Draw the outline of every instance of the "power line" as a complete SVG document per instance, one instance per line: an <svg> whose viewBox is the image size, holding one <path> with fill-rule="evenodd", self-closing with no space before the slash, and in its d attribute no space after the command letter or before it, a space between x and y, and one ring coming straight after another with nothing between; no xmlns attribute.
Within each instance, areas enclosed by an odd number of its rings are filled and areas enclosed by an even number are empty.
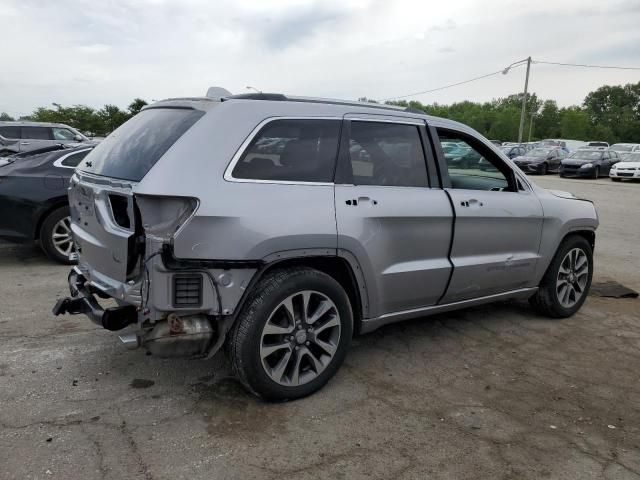
<svg viewBox="0 0 640 480"><path fill-rule="evenodd" d="M503 73L503 70L498 70L498 71L475 77L471 79L460 82L455 83L424 91L387 98L381 101L387 101L405 98L433 92L460 85L468 83L499 74Z"/></svg>
<svg viewBox="0 0 640 480"><path fill-rule="evenodd" d="M544 64L555 65L576 67L591 68L606 69L629 70L640 70L640 67L609 66L595 65L581 64L567 63L555 62L536 60L532 60L533 63L540 64Z"/></svg>
<svg viewBox="0 0 640 480"><path fill-rule="evenodd" d="M442 86L437 88L422 91L388 98L382 100L383 102L401 99L433 92L469 83L489 77L502 73L505 73L505 70L501 70L490 73L459 82ZM625 70L640 70L640 67L609 66L584 64L564 63L539 60L532 60L532 63L565 66L588 68ZM523 65L523 63L517 62L506 68L516 68Z"/></svg>

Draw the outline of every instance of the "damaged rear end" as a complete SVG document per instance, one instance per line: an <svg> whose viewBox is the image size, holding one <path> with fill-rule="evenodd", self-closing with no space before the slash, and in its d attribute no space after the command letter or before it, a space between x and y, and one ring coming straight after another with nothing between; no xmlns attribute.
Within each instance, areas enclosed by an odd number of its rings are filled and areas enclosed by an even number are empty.
<svg viewBox="0 0 640 480"><path fill-rule="evenodd" d="M159 160L216 102L202 100L164 102L144 110L109 136L83 161L70 181L69 194L71 222L76 248L77 265L70 272L68 280L71 296L57 300L53 314L85 314L96 324L114 332L130 327L120 338L130 348L141 346L160 356L207 356L218 350L230 325L230 309L223 313L221 287L228 302L238 302L241 292L224 268L199 262L182 261L173 257L173 245L177 236L198 210L199 200L195 197L137 194L137 186Z"/></svg>

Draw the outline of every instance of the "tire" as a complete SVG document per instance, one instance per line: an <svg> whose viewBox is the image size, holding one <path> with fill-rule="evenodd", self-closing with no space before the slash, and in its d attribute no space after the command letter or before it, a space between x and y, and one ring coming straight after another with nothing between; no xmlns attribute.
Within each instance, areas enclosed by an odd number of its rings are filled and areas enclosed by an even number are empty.
<svg viewBox="0 0 640 480"><path fill-rule="evenodd" d="M242 309L227 340L227 352L234 372L246 389L265 400L278 401L297 399L311 394L322 388L337 371L344 360L350 345L353 331L353 315L348 296L338 282L328 275L310 268L295 267L275 270L266 274L254 288ZM316 318L312 318L324 309L328 309ZM319 344L332 348L324 350ZM300 326L294 324L295 319L299 320ZM303 307L307 301L306 314Z"/></svg>
<svg viewBox="0 0 640 480"><path fill-rule="evenodd" d="M552 318L563 318L570 317L580 309L586 298L591 284L593 273L593 258L592 247L585 238L577 235L572 235L565 238L559 247L540 284L537 292L529 301L538 312ZM569 255L577 251L581 252L577 262L571 266ZM565 270L571 271L576 283L570 283L568 275L560 271L561 267ZM587 260L586 278L584 278L580 261L583 258ZM561 296L570 301L576 300L571 304L562 301ZM565 281L565 284L560 285L560 274ZM572 287L575 294L571 299L570 288ZM580 287L580 292L578 295L578 287ZM562 289L566 285L567 290Z"/></svg>
<svg viewBox="0 0 640 480"><path fill-rule="evenodd" d="M6 150L0 150L0 157L8 156L16 153L18 153L10 150L8 150L4 149Z"/></svg>
<svg viewBox="0 0 640 480"><path fill-rule="evenodd" d="M541 175L547 175L548 171L548 164L544 163L543 162L541 173Z"/></svg>
<svg viewBox="0 0 640 480"><path fill-rule="evenodd" d="M594 172L592 178L594 179L598 179L600 175L600 169L597 165L594 170Z"/></svg>
<svg viewBox="0 0 640 480"><path fill-rule="evenodd" d="M619 182L622 180L619 178L615 178L611 177L611 180L614 182Z"/></svg>
<svg viewBox="0 0 640 480"><path fill-rule="evenodd" d="M64 255L64 251L73 252L73 241L69 224L69 206L64 206L53 210L45 219L42 224L40 231L40 245L48 257L56 262L68 265L75 263L69 260L68 255ZM66 242L59 243L63 240L69 240Z"/></svg>

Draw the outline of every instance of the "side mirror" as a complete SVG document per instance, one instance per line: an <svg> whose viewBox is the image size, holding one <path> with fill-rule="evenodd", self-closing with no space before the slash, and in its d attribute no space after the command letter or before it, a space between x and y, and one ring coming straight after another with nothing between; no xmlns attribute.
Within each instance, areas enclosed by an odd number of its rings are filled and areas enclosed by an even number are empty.
<svg viewBox="0 0 640 480"><path fill-rule="evenodd" d="M82 142L84 139L81 135L77 134L74 136L74 140L78 142Z"/></svg>

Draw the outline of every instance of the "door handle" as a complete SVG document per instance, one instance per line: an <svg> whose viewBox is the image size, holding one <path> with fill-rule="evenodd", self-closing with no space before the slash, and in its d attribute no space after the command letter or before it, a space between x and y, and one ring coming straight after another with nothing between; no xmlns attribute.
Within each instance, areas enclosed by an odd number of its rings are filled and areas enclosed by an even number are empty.
<svg viewBox="0 0 640 480"><path fill-rule="evenodd" d="M476 199L468 199L470 200L465 200L460 202L461 206L463 207L474 208L478 208L483 206L483 203L479 201Z"/></svg>
<svg viewBox="0 0 640 480"><path fill-rule="evenodd" d="M21 145L28 145L31 143L29 142L20 142Z"/></svg>
<svg viewBox="0 0 640 480"><path fill-rule="evenodd" d="M366 196L361 196L356 199L349 199L345 201L346 204L350 206L358 206L358 204L371 205L376 205L378 204L377 200L371 199L370 197Z"/></svg>

